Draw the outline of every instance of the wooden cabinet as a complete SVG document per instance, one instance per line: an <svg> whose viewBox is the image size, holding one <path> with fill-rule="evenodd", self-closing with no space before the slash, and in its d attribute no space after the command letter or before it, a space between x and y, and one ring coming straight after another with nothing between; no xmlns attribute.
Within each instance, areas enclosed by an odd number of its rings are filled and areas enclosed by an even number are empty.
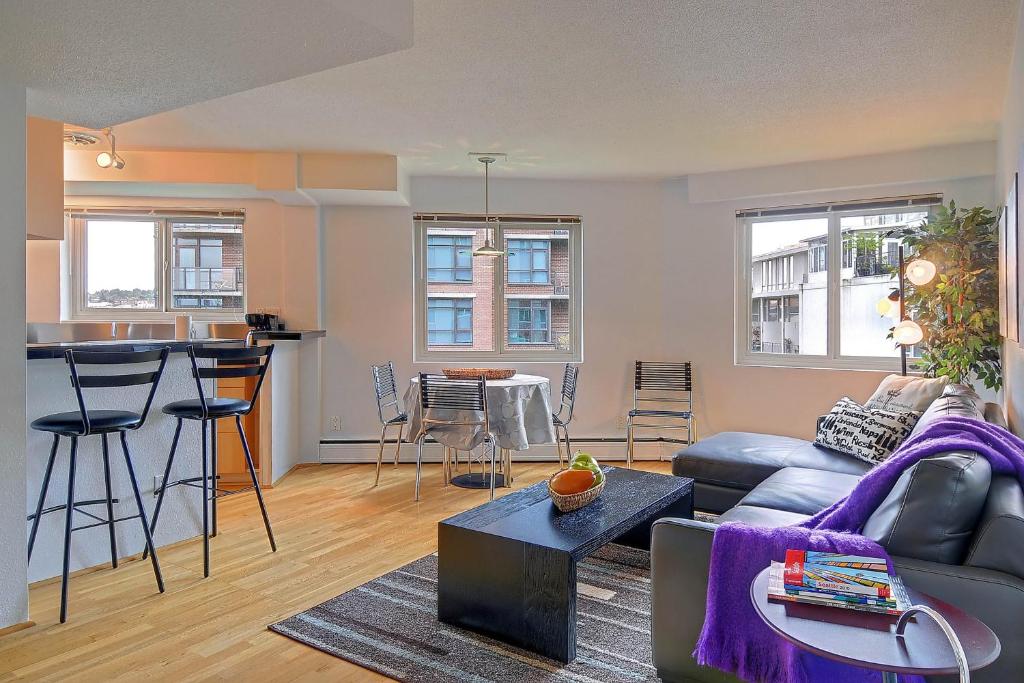
<svg viewBox="0 0 1024 683"><path fill-rule="evenodd" d="M32 117L28 117L26 127L26 234L29 239L63 240L64 236L64 212L63 122Z"/></svg>
<svg viewBox="0 0 1024 683"><path fill-rule="evenodd" d="M237 486L250 485L250 479L240 438L233 418L217 420L218 471L221 486L228 489ZM259 423L260 401L258 401L255 409L249 415L242 417L242 423L250 449L258 477L263 480L261 476ZM252 395L256 379L252 377L218 379L216 395L224 398L247 399Z"/></svg>

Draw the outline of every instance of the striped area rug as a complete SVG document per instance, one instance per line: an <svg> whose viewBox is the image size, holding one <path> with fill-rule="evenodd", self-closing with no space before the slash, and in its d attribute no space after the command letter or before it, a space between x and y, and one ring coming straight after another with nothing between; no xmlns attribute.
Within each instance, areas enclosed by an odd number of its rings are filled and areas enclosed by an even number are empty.
<svg viewBox="0 0 1024 683"><path fill-rule="evenodd" d="M458 681L527 683L568 681L573 683L658 682L651 655L649 553L616 545L608 545L578 565L577 660L567 666L473 632L441 624L436 617L437 555L429 555L295 616L269 626L271 630L399 681L422 683Z"/></svg>

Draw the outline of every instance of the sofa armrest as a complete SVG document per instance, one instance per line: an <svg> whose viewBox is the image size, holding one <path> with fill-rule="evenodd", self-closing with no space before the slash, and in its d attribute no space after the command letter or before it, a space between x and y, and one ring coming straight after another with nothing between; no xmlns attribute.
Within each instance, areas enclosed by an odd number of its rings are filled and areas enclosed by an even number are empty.
<svg viewBox="0 0 1024 683"><path fill-rule="evenodd" d="M651 599L653 660L659 676L668 683L686 681L731 682L737 679L720 671L697 665L691 655L694 649L704 621L709 567L715 524L679 518L665 518L655 521L652 530L651 553Z"/></svg>
<svg viewBox="0 0 1024 683"><path fill-rule="evenodd" d="M1024 666L1024 619L1019 618L1024 611L1024 580L998 571L958 565L949 565L897 556L893 558L895 569L908 586L956 606L986 623L1000 639L1002 648L1000 657L990 666L971 673L971 679L977 683L994 683L1019 679ZM957 681L957 676L947 677L928 677L929 682Z"/></svg>

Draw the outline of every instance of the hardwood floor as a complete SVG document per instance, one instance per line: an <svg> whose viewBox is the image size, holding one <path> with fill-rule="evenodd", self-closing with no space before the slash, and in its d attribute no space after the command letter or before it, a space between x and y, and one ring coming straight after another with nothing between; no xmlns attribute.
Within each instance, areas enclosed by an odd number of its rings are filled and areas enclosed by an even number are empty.
<svg viewBox="0 0 1024 683"><path fill-rule="evenodd" d="M149 562L126 561L115 571L106 566L81 572L71 578L68 623L58 624L59 578L30 587L31 627L0 638L0 676L3 680L106 681L190 681L213 680L256 681L386 681L383 677L269 631L265 626L328 599L435 550L437 521L487 501L487 492L443 487L439 464L425 466L421 502L413 502L414 467L383 467L380 487L372 489L373 465L315 465L297 469L265 493L279 549L271 554L253 494L239 494L219 502L220 535L211 541L211 577L202 579L202 541L192 539L158 551L168 592L157 594ZM535 483L557 470L557 463L515 464L516 488ZM637 462L636 468L668 473L669 463Z"/></svg>

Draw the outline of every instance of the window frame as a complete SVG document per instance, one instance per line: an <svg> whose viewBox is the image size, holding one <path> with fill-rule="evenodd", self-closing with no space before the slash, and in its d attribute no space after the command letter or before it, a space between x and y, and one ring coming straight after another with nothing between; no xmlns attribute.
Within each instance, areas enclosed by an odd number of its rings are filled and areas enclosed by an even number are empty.
<svg viewBox="0 0 1024 683"><path fill-rule="evenodd" d="M458 267L458 250L461 246L456 243L459 238L467 238L471 241L468 247L472 252L472 235L450 233L444 234L427 235L427 254L426 258L427 262L426 270L429 284L472 284L475 273L475 269L472 262L472 255L470 255L470 264L469 266L470 276L469 280L461 280L457 279L457 272L466 269ZM431 237L444 238L448 238L452 240L452 244L448 245L434 245L434 248L444 248L450 250L452 254L452 268L432 268L435 270L446 270L451 272L451 279L429 280L429 271L432 270L429 265L429 251L431 247L429 243Z"/></svg>
<svg viewBox="0 0 1024 683"><path fill-rule="evenodd" d="M219 218L215 210L209 215L194 215L186 210L180 213L164 210L131 209L133 210L68 209L65 233L68 258L67 279L68 319L74 321L151 321L172 322L176 315L187 314L200 321L243 322L247 299L247 279L243 274L241 304L237 309L189 308L174 306L173 271L174 239L172 223L185 223L238 225L241 229L243 260L241 270L245 272L245 214L234 209L224 211L235 215L229 218ZM150 222L154 224L154 279L156 292L157 308L153 310L104 308L90 308L87 303L88 256L87 251L87 222L92 220ZM194 297L200 300L214 298L218 295L197 292ZM201 238L196 237L196 258L200 258Z"/></svg>
<svg viewBox="0 0 1024 683"><path fill-rule="evenodd" d="M509 245L513 242L521 242L529 244L524 248L529 254L529 263L530 267L526 270L508 268L509 281L508 285L547 285L552 284L551 275L551 239L526 238L526 239L517 238L513 239L508 239ZM536 267L535 256L537 252L543 252L547 255L545 260L546 266L542 269ZM529 273L530 280L520 281L511 281L511 273ZM546 278L542 281L536 281L532 279L535 273L541 272L542 270ZM534 242L544 242L546 247L539 249L534 246ZM507 248L511 250L511 245Z"/></svg>
<svg viewBox="0 0 1024 683"><path fill-rule="evenodd" d="M426 302L428 317L427 329L428 339L431 331L429 328L429 317L430 303L441 301L451 302L452 316L452 320L453 324L451 330L452 342L444 344L439 344L439 346L452 346L454 347L466 345L472 346L473 342L474 298L470 297L462 297L440 294L432 296L428 296ZM459 310L461 302L468 302L468 306L470 318L470 324L468 329L470 337L468 342L458 342L458 335L460 331L459 324ZM468 308L464 303L462 309Z"/></svg>
<svg viewBox="0 0 1024 683"><path fill-rule="evenodd" d="M550 299L526 298L506 298L506 308L511 310L514 302L517 308L523 308L522 304L525 302L529 304L528 309L530 312L530 325L529 332L531 337L531 341L523 342L513 342L509 339L506 339L506 345L515 347L535 345L548 345L552 344L551 338L552 336L552 308ZM534 311L538 308L534 305L538 303L543 304L546 314L546 327L543 331L545 332L547 338L543 341L532 341L533 334L539 330L535 324L534 317ZM506 337L510 337L512 330L506 328Z"/></svg>
<svg viewBox="0 0 1024 683"><path fill-rule="evenodd" d="M841 288L843 255L841 221L842 217L908 213L924 211L931 215L935 206L941 203L941 195L937 193L915 197L854 201L822 205L821 210L813 211L804 206L743 211L737 211L735 262L734 333L734 363L739 366L803 368L900 372L900 356L888 357L841 355ZM828 220L825 264L827 269L826 314L826 355L757 352L751 351L752 317L752 224L823 218ZM760 210L770 215L755 215Z"/></svg>
<svg viewBox="0 0 1024 683"><path fill-rule="evenodd" d="M508 286L552 284L549 247L548 283L506 283L505 258L496 258L493 265L493 288L490 294L493 298L492 335L494 350L449 349L439 350L428 348L426 318L428 284L446 284L427 281L427 237L429 229L456 229L460 226L476 230L484 228L483 216L467 214L446 213L442 214L414 214L413 219L413 363L453 362L457 363L508 362L561 363L583 361L583 227L581 216L503 215L491 217L492 243L505 246L505 223L518 228L527 223L539 229L567 230L569 253L569 350L552 349L550 310L549 315L549 342L544 344L523 344L509 345L506 318ZM442 292L430 298L444 298ZM518 298L529 298L517 293Z"/></svg>

